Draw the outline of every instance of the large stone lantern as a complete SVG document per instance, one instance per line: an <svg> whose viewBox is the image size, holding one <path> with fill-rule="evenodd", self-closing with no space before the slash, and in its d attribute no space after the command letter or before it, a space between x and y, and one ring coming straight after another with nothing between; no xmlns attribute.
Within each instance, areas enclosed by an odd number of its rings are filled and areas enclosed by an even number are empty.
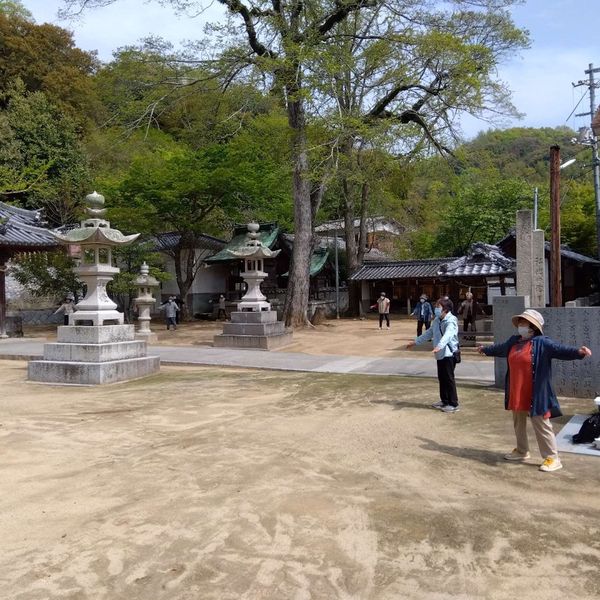
<svg viewBox="0 0 600 600"><path fill-rule="evenodd" d="M140 269L140 275L136 278L135 283L138 287L138 296L134 299L134 303L138 311L138 319L139 327L136 333L136 338L145 340L148 342L157 340L157 335L150 330L151 312L152 307L156 304L156 300L152 295L152 289L159 287L159 282L153 276L149 275L149 266L144 262Z"/></svg>
<svg viewBox="0 0 600 600"><path fill-rule="evenodd" d="M88 324L98 326L108 324L124 324L124 314L116 310L117 304L109 298L105 287L121 269L113 265L112 248L128 245L137 239L140 234L125 236L119 231L110 227L110 222L102 218L105 213L103 196L94 191L86 197L88 218L83 220L80 227L71 230L64 234L54 233L55 237L65 245L79 245L81 249L81 261L75 272L87 287L86 296L76 304L76 311L69 316L69 325Z"/></svg>
<svg viewBox="0 0 600 600"><path fill-rule="evenodd" d="M271 309L271 305L260 289L260 284L268 275L264 270L264 260L274 258L279 254L280 250L273 251L263 245L259 239L259 225L251 222L247 227L248 231L246 244L238 249L228 251L232 256L243 260L245 269L241 275L247 286L246 292L237 306L238 312L231 312L231 322L224 325L223 333L214 337L214 345L218 347L227 347L269 349L275 348L290 343L292 339L292 332L286 329L283 322L277 321L277 312Z"/></svg>
<svg viewBox="0 0 600 600"><path fill-rule="evenodd" d="M86 295L75 307L75 312L69 316L69 325L57 327L57 342L45 344L43 359L31 361L28 366L29 380L44 383L57 383L83 385L112 383L147 376L159 370L159 356L147 356L147 341L135 339L134 325L124 324L124 315L116 310L117 306L107 295L106 286L120 270L113 265L112 249L132 243L140 234L125 236L119 231L111 228L109 222L104 219L104 197L95 192L86 197L88 218L84 219L79 227L65 233L51 232L62 244L77 245L81 248L81 261L74 271L87 285Z"/></svg>

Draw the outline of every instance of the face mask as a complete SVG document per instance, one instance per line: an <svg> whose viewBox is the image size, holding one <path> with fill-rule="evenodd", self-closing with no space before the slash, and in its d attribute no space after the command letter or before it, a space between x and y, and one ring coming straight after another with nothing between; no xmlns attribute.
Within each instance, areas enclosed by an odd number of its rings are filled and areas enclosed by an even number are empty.
<svg viewBox="0 0 600 600"><path fill-rule="evenodd" d="M529 326L522 326L522 325L517 327L519 335L524 338L528 338L532 336L533 332Z"/></svg>
<svg viewBox="0 0 600 600"><path fill-rule="evenodd" d="M435 307L434 312L435 316L439 318L440 317L441 317L442 312L442 308L440 307Z"/></svg>

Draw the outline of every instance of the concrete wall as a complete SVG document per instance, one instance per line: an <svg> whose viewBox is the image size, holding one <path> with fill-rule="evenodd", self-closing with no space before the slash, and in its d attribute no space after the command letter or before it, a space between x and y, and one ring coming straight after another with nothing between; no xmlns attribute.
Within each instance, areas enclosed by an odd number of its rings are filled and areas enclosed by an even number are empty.
<svg viewBox="0 0 600 600"><path fill-rule="evenodd" d="M556 341L566 345L578 346L585 345L591 348L593 356L584 360L568 361L553 360L553 381L555 390L558 395L586 398L593 398L600 394L600 311L599 307L536 308L545 319L544 333ZM528 297L494 298L494 343L503 341L516 332L511 322L511 317L523 311L529 303ZM506 370L506 359L495 359L495 376L496 386L503 387Z"/></svg>

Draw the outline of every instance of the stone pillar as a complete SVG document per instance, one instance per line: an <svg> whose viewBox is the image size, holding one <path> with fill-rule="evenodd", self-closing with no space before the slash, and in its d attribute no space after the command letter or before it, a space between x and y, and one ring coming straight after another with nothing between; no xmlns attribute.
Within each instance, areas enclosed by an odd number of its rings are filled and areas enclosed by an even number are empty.
<svg viewBox="0 0 600 600"><path fill-rule="evenodd" d="M6 270L7 268L6 263L3 259L0 263L0 338L6 338L8 337L6 325Z"/></svg>
<svg viewBox="0 0 600 600"><path fill-rule="evenodd" d="M531 259L532 273L532 286L530 300L532 307L545 307L545 292L546 288L545 277L545 239L543 230L535 229L532 233Z"/></svg>
<svg viewBox="0 0 600 600"><path fill-rule="evenodd" d="M533 227L532 210L517 210L516 217L516 259L517 263L516 284L516 292L518 296L527 296L531 297L532 293L532 233Z"/></svg>

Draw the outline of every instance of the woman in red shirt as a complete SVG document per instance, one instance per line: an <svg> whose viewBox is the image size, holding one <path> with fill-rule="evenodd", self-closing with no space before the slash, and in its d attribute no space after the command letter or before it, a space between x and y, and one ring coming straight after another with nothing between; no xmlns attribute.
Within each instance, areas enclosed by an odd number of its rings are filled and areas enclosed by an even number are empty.
<svg viewBox="0 0 600 600"><path fill-rule="evenodd" d="M561 345L543 335L544 319L538 311L528 309L512 318L513 325L518 328L518 335L512 336L506 342L486 347L478 346L478 352L489 356L506 357L508 362L505 390L505 408L512 411L517 447L503 458L510 461L523 461L530 458L526 428L527 417L530 416L540 452L544 460L540 467L541 471L550 472L562 468L557 449L556 439L549 418L561 415L560 407L551 383L551 359L568 360L582 359L591 355L591 350L584 345L579 348Z"/></svg>

